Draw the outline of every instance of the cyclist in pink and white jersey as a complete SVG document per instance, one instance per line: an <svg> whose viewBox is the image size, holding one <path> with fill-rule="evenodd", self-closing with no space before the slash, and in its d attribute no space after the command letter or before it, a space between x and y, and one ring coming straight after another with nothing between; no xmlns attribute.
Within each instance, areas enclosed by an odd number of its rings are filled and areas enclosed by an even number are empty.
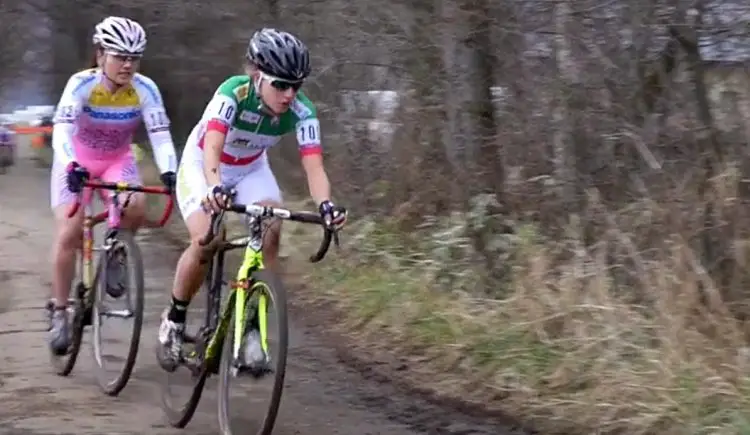
<svg viewBox="0 0 750 435"><path fill-rule="evenodd" d="M136 184L141 183L136 163L131 150L132 137L142 121L145 125L162 181L168 188L174 188L177 159L169 127L169 123L159 89L151 79L136 72L146 45L145 30L135 21L120 17L108 17L95 26L93 40L96 50L95 67L75 74L69 79L56 110L52 141L54 160L51 173L51 203L56 219L56 236L53 251L53 291L55 300L50 332L50 345L55 352L64 353L69 345L69 330L66 307L74 272L75 254L81 239L83 214L81 210L72 218L67 217L69 207L87 179L96 178L112 182L123 181ZM123 227L135 230L143 220L145 212L145 199L142 194L132 196L122 223ZM113 269L114 278L107 283L109 296L118 297L124 293L119 264L114 263L107 266Z"/></svg>

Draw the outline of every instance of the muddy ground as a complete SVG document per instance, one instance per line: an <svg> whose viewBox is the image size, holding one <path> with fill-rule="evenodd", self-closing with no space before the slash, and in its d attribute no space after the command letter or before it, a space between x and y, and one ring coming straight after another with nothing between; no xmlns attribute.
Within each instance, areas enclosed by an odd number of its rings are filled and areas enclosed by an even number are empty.
<svg viewBox="0 0 750 435"><path fill-rule="evenodd" d="M46 322L41 308L48 294L50 283L49 253L53 229L49 207L49 180L47 172L22 159L10 174L0 175L0 434L35 435L49 434L146 435L188 434L205 435L217 433L215 390L215 380L211 379L194 419L183 431L168 426L160 408L159 389L164 375L156 364L153 351L159 314L165 303L179 249L154 229L139 235L146 266L146 311L139 356L131 381L118 398L104 396L97 387L92 373L93 361L86 341L75 370L68 378L56 376L50 367L45 344ZM472 417L450 408L429 403L418 395L398 388L381 377L367 376L344 361L333 345L298 315L291 325L291 341L285 389L275 434L282 435L376 435L439 434L462 435L487 435L520 434L519 430L484 418ZM248 408L238 416L252 434L260 414ZM252 383L243 393L252 397ZM123 340L114 339L118 346L124 346Z"/></svg>

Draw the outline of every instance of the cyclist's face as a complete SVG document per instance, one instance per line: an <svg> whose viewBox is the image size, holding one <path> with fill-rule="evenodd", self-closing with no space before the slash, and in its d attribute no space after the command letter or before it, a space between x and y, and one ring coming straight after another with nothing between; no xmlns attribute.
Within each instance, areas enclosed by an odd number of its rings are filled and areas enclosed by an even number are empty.
<svg viewBox="0 0 750 435"><path fill-rule="evenodd" d="M133 76L138 70L140 63L140 56L136 56L113 52L105 52L103 60L103 69L107 77L118 85L124 85L129 83Z"/></svg>
<svg viewBox="0 0 750 435"><path fill-rule="evenodd" d="M285 113L289 108L303 82L290 82L277 79L268 76L262 73L259 73L262 80L260 90L264 102L274 113L279 114Z"/></svg>

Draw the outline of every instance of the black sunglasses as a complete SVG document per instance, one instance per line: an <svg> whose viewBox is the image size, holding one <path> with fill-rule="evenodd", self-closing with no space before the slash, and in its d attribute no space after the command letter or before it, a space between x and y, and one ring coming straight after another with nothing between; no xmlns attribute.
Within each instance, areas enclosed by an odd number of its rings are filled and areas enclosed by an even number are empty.
<svg viewBox="0 0 750 435"><path fill-rule="evenodd" d="M303 85L303 81L295 82L291 82L279 80L272 80L270 83L272 87L273 87L277 90L281 91L285 91L289 89L293 89L296 93Z"/></svg>

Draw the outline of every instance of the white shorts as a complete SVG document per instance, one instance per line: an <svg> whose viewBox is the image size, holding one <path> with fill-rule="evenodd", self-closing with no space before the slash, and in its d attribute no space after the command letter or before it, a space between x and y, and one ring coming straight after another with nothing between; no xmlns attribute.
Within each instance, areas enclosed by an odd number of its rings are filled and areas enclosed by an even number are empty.
<svg viewBox="0 0 750 435"><path fill-rule="evenodd" d="M251 204L264 201L282 202L282 196L275 177L271 169L265 152L258 159L247 165L239 166L220 164L220 174L222 182L226 185L235 189L237 194L234 201L241 204ZM177 175L177 182L176 197L179 208L184 220L196 211L202 209L201 203L207 194L208 188L203 169L203 150L193 141L189 139L182 155Z"/></svg>

